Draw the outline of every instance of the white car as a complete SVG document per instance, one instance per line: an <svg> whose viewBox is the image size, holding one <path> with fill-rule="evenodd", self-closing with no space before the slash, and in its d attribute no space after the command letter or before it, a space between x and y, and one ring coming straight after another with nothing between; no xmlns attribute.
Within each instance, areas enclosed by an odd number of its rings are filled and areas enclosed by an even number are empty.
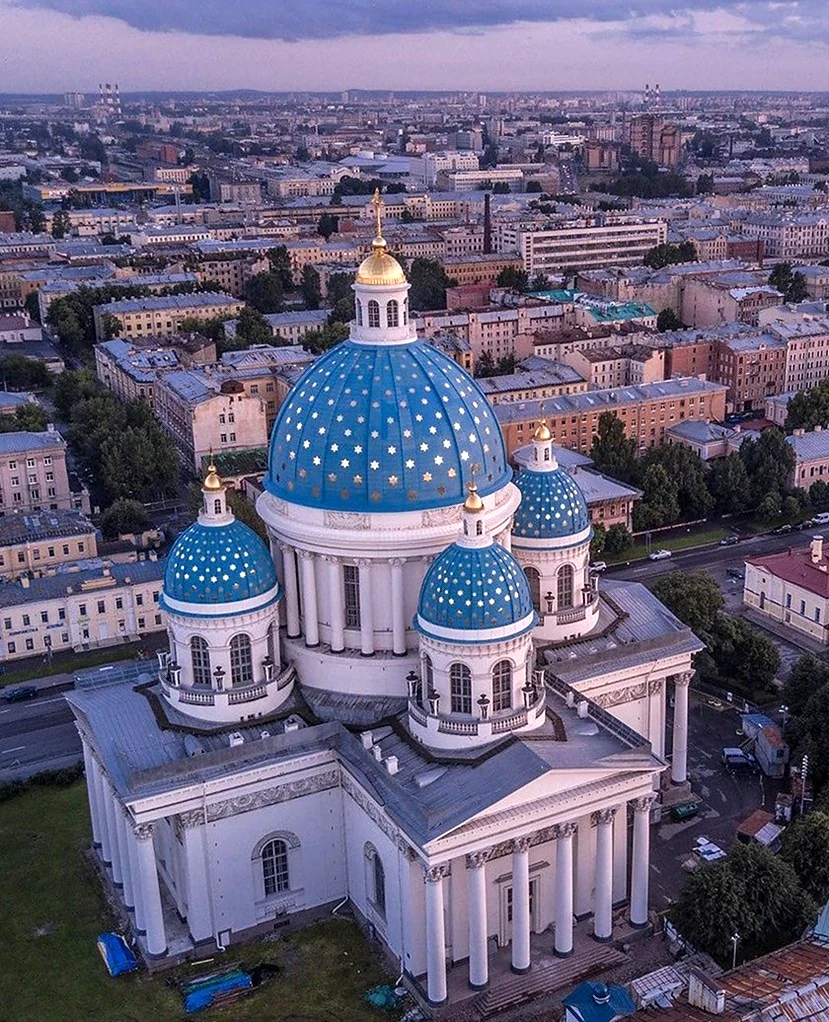
<svg viewBox="0 0 829 1022"><path fill-rule="evenodd" d="M648 555L648 559L652 561L659 561L671 558L672 554L668 549L659 549L652 552Z"/></svg>
<svg viewBox="0 0 829 1022"><path fill-rule="evenodd" d="M812 519L811 524L814 525L819 525L821 526L829 524L829 512L825 512L819 514Z"/></svg>
<svg viewBox="0 0 829 1022"><path fill-rule="evenodd" d="M591 574L595 574L602 573L607 570L607 564L603 561L596 561L591 564L589 569Z"/></svg>

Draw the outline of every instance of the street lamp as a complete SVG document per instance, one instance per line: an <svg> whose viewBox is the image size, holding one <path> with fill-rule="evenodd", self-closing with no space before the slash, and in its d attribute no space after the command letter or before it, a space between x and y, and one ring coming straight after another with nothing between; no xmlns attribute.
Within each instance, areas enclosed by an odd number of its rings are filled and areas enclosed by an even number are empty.
<svg viewBox="0 0 829 1022"><path fill-rule="evenodd" d="M808 774L809 762L808 753L803 756L801 771L801 789L800 812L802 817L804 813L804 807L806 796L806 787Z"/></svg>
<svg viewBox="0 0 829 1022"><path fill-rule="evenodd" d="M732 970L736 968L737 949L740 939L740 935L735 931L730 940L732 944Z"/></svg>
<svg viewBox="0 0 829 1022"><path fill-rule="evenodd" d="M779 712L782 718L782 726L784 730L785 730L790 714L790 710L789 706L784 704L779 707Z"/></svg>

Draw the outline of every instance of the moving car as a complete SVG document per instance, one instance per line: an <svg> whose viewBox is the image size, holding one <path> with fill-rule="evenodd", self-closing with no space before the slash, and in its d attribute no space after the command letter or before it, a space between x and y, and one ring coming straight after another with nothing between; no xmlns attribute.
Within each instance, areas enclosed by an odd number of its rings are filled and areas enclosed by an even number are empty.
<svg viewBox="0 0 829 1022"><path fill-rule="evenodd" d="M737 544L741 538L738 536L733 534L723 538L720 542L719 546L731 546Z"/></svg>
<svg viewBox="0 0 829 1022"><path fill-rule="evenodd" d="M5 690L2 694L2 698L7 702L16 702L25 701L36 697L38 693L37 687L33 685L27 685Z"/></svg>
<svg viewBox="0 0 829 1022"><path fill-rule="evenodd" d="M829 524L829 512L824 512L815 516L811 521L811 525L825 525Z"/></svg>
<svg viewBox="0 0 829 1022"><path fill-rule="evenodd" d="M659 549L648 554L648 559L652 561L659 561L671 558L672 556L671 551L664 549Z"/></svg>
<svg viewBox="0 0 829 1022"><path fill-rule="evenodd" d="M607 566L606 562L602 561L595 561L590 566L590 573L601 573L607 570Z"/></svg>

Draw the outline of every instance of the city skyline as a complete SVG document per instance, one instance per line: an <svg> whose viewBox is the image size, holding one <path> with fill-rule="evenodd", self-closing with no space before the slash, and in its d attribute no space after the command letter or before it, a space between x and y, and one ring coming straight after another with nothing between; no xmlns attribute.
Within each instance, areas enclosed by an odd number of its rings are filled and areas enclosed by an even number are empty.
<svg viewBox="0 0 829 1022"><path fill-rule="evenodd" d="M335 7L321 3L303 4L301 10L276 13L274 4L234 4L230 21L227 4L199 4L198 33L188 30L196 18L194 5L123 4L116 0L0 0L4 28L0 48L6 91L44 92L94 89L101 80L118 80L124 91L252 88L264 90L425 89L514 90L639 89L645 81L660 82L663 89L829 89L825 58L827 35L817 3L722 4L699 0L674 11L661 0L649 2L642 17L619 11L618 3L542 4L529 0L513 5L452 3L422 5L414 12L396 2L377 6L359 2Z"/></svg>

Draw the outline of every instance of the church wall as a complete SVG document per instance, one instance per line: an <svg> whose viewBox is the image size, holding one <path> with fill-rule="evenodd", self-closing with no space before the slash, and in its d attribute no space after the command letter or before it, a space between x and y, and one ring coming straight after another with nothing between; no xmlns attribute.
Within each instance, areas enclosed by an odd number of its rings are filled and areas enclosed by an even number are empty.
<svg viewBox="0 0 829 1022"><path fill-rule="evenodd" d="M419 670L419 659L414 648L406 657L393 657L389 655L370 657L363 657L353 651L349 654L332 654L323 648L312 649L305 646L303 639L293 640L283 640L286 661L293 660L304 686L338 692L364 696L370 695L406 698L407 694L406 676L412 669Z"/></svg>
<svg viewBox="0 0 829 1022"><path fill-rule="evenodd" d="M279 906L285 906L289 914L340 900L347 894L341 792L337 787L274 805L224 818L208 825L207 843L216 932L229 930L235 934L273 919ZM262 887L261 863L252 859L256 846L269 835L276 837L290 835L298 841L298 846L289 850L290 891L265 900Z"/></svg>
<svg viewBox="0 0 829 1022"><path fill-rule="evenodd" d="M403 958L406 971L414 976L422 976L426 970L426 947L425 890L424 877L421 863L404 858L401 867L401 884L403 895L403 903L407 908L404 917L405 949Z"/></svg>
<svg viewBox="0 0 829 1022"><path fill-rule="evenodd" d="M182 859L182 848L171 820L162 818L156 825L154 841L159 872L163 878L170 894L175 903L177 912L182 919L187 913L186 890Z"/></svg>
<svg viewBox="0 0 829 1022"><path fill-rule="evenodd" d="M462 856L451 860L451 876L445 880L447 915L447 955L451 954L451 961L456 962L466 959L469 953L468 928L468 878L469 872L466 868L465 857Z"/></svg>
<svg viewBox="0 0 829 1022"><path fill-rule="evenodd" d="M595 867L596 837L595 829L591 824L591 815L587 814L578 819L578 828L575 842L574 855L575 876L574 881L574 912L577 917L583 917L593 912L594 871Z"/></svg>
<svg viewBox="0 0 829 1022"><path fill-rule="evenodd" d="M628 852L628 815L626 805L621 805L614 818L613 833L614 848L613 871L613 899L614 905L627 900Z"/></svg>

